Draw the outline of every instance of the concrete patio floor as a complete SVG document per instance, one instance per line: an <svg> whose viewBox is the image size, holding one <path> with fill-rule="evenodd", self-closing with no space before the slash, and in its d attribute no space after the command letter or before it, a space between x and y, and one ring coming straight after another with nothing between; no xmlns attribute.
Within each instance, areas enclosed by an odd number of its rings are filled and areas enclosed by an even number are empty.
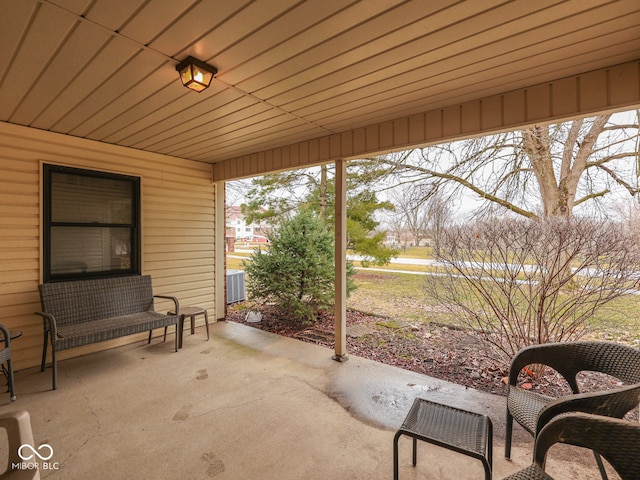
<svg viewBox="0 0 640 480"><path fill-rule="evenodd" d="M41 478L64 479L292 479L392 479L393 437L415 397L427 398L489 415L494 423L494 479L499 479L529 464L532 446L531 437L518 428L512 463L503 459L505 398L471 390L464 387L353 356L342 364L331 360L331 350L237 324L221 322L211 325L211 341L200 328L194 336L185 332L183 350L173 353L173 342L155 338L150 346L143 342L60 362L58 390L51 391L51 372L41 373L37 367L16 373L17 401L10 404L8 394L0 395L0 413L25 408L30 414L36 446L47 442L55 452L47 464L58 469L41 470ZM403 437L400 442L400 479L477 479L484 478L480 461L420 442L417 467L411 467L411 441ZM559 478L582 479L598 478L592 457L559 451L557 459L552 450L547 470ZM0 441L0 460L7 458L6 438Z"/></svg>

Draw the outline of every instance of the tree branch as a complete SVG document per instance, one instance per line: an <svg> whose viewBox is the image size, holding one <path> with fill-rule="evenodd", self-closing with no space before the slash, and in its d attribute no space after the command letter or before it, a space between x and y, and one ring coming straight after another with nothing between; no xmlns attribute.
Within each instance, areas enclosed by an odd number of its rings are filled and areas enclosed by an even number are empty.
<svg viewBox="0 0 640 480"><path fill-rule="evenodd" d="M436 171L422 167L412 166L411 169L419 169L424 174L441 179L455 182L460 185L470 190L478 195L482 198L498 204L507 209L528 218L538 218L538 216L532 212L519 207L495 195L485 191L463 178L456 175ZM404 168L410 168L405 166L404 166Z"/></svg>
<svg viewBox="0 0 640 480"><path fill-rule="evenodd" d="M574 206L576 206L589 200L602 197L610 193L610 189L608 189L598 192L594 192L584 196L574 202Z"/></svg>

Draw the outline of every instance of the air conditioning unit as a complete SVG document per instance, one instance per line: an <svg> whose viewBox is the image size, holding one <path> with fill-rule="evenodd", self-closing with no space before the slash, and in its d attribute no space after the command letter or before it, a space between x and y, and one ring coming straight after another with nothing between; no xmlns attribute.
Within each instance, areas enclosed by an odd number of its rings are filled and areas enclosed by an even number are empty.
<svg viewBox="0 0 640 480"><path fill-rule="evenodd" d="M245 272L241 270L227 270L226 278L227 284L227 304L235 303L246 300L245 276Z"/></svg>

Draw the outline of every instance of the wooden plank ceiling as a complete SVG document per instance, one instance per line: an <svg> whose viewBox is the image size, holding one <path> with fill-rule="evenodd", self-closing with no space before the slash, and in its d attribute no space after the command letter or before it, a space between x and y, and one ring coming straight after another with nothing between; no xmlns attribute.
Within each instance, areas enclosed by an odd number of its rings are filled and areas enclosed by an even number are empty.
<svg viewBox="0 0 640 480"><path fill-rule="evenodd" d="M614 65L640 59L640 2L636 0L467 0L362 0L0 0L0 120L7 122L210 163L349 130ZM182 87L174 65L190 54L217 67L218 73L210 89L198 94Z"/></svg>

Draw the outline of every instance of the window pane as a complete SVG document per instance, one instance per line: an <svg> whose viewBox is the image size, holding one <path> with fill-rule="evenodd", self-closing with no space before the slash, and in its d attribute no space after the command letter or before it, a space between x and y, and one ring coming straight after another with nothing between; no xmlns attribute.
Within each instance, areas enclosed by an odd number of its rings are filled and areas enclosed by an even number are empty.
<svg viewBox="0 0 640 480"><path fill-rule="evenodd" d="M112 271L127 271L131 269L131 233L129 228L64 227L51 227L51 271L53 275Z"/></svg>
<svg viewBox="0 0 640 480"><path fill-rule="evenodd" d="M133 195L131 182L112 179L53 172L51 177L52 212L51 217L52 222L132 224L132 201Z"/></svg>

